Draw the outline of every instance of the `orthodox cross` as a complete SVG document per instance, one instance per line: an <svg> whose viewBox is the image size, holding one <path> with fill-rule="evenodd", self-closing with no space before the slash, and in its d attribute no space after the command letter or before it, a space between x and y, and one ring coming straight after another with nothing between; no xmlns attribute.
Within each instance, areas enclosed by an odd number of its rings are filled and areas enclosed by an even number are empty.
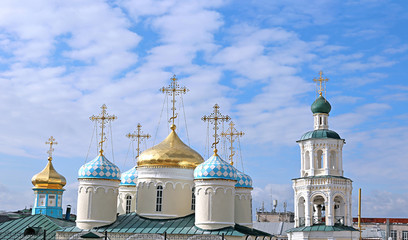
<svg viewBox="0 0 408 240"><path fill-rule="evenodd" d="M174 121L177 117L177 113L175 113L176 108L175 105L176 101L175 98L177 95L184 94L190 90L185 87L180 87L177 81L176 75L173 75L173 77L169 79L172 81L168 88L163 87L159 90L162 92L168 94L173 97L172 102L172 116L169 120L169 122L172 122L172 129L174 128L173 126L175 126Z"/></svg>
<svg viewBox="0 0 408 240"><path fill-rule="evenodd" d="M235 154L235 152L233 146L234 141L239 137L243 136L244 134L245 133L241 131L239 132L234 128L235 124L231 121L229 125L230 126L227 130L226 132L222 132L221 135L222 136L226 138L230 143L231 144L229 150L230 148L231 154L229 155L230 163L232 166L233 164L233 157Z"/></svg>
<svg viewBox="0 0 408 240"><path fill-rule="evenodd" d="M129 133L125 136L129 138L133 141L137 138L137 156L135 158L137 159L139 157L140 153L140 144L141 140L150 138L152 136L148 134L144 134L143 136L141 128L142 127L140 123L138 123L137 128L137 133L135 130L133 134Z"/></svg>
<svg viewBox="0 0 408 240"><path fill-rule="evenodd" d="M321 70L319 73L320 77L318 79L314 78L313 81L315 82L319 82L319 86L320 90L319 88L318 92L321 97L323 91L325 91L325 86L322 85L323 81L325 83L330 80L328 78L324 78L322 77L323 73Z"/></svg>
<svg viewBox="0 0 408 240"><path fill-rule="evenodd" d="M212 148L214 148L214 152L217 153L217 145L219 142L218 134L217 133L219 121L222 122L227 122L231 119L228 115L224 116L219 112L219 107L216 103L213 108L214 108L214 111L208 116L204 115L201 119L204 121L208 121L210 123L214 124L214 143L212 144Z"/></svg>
<svg viewBox="0 0 408 240"><path fill-rule="evenodd" d="M55 142L55 137L54 139L52 135L48 140L48 141L45 142L45 144L50 145L50 149L46 152L49 154L48 160L51 161L52 159L52 152L55 150L51 147L54 145L57 145L58 143L59 142Z"/></svg>
<svg viewBox="0 0 408 240"><path fill-rule="evenodd" d="M102 111L100 115L97 116L93 115L90 118L91 121L100 122L101 132L100 137L101 135L101 141L99 142L100 148L100 153L102 156L103 152L103 142L106 141L104 130L106 123L114 120L118 118L114 115L108 115L108 113L106 111L107 108L105 104L104 103L101 107Z"/></svg>

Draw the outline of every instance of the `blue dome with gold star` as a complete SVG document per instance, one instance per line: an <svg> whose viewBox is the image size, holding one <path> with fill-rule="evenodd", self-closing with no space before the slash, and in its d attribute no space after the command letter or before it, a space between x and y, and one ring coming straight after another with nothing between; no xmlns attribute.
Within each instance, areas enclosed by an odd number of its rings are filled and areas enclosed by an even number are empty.
<svg viewBox="0 0 408 240"><path fill-rule="evenodd" d="M232 166L228 163L224 161L221 157L216 154L212 156L207 160L203 163L197 166L194 171L194 179L216 179L233 180L237 180L237 170Z"/></svg>
<svg viewBox="0 0 408 240"><path fill-rule="evenodd" d="M236 183L235 187L249 188L252 188L252 180L250 176L238 170L237 171L237 185Z"/></svg>
<svg viewBox="0 0 408 240"><path fill-rule="evenodd" d="M125 186L136 186L137 182L137 178L138 176L136 167L134 167L129 170L121 174L121 181L120 185Z"/></svg>
<svg viewBox="0 0 408 240"><path fill-rule="evenodd" d="M96 158L89 162L85 164L79 169L78 173L78 177L79 179L86 178L99 179L120 180L120 176L121 174L119 169L116 165L111 162L102 154L101 154L96 157Z"/></svg>

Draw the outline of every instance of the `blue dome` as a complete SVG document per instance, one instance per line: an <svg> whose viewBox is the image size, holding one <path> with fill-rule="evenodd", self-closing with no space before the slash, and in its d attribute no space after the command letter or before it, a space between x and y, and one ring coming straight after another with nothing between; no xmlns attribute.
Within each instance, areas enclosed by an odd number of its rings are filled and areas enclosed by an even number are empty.
<svg viewBox="0 0 408 240"><path fill-rule="evenodd" d="M252 180L250 176L241 172L242 171L237 170L237 185L236 183L235 187L250 188L252 188Z"/></svg>
<svg viewBox="0 0 408 240"><path fill-rule="evenodd" d="M120 180L120 171L118 167L107 159L104 155L100 155L96 157L96 158L89 162L85 164L79 169L78 173L78 177L79 179L83 178L104 179L116 180Z"/></svg>
<svg viewBox="0 0 408 240"><path fill-rule="evenodd" d="M121 181L120 185L129 186L136 186L137 182L137 178L138 176L137 172L136 167L134 167L129 170L121 174Z"/></svg>
<svg viewBox="0 0 408 240"><path fill-rule="evenodd" d="M197 166L194 171L194 179L216 179L233 180L237 180L237 170L232 166L228 163L223 160L216 154L212 156L207 160L203 163Z"/></svg>

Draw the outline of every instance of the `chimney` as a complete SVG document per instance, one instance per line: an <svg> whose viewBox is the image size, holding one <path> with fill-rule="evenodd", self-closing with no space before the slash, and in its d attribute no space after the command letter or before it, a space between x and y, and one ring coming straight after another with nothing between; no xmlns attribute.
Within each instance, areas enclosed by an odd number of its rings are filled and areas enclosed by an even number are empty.
<svg viewBox="0 0 408 240"><path fill-rule="evenodd" d="M71 206L72 205L67 205L66 215L65 216L65 220L70 220Z"/></svg>

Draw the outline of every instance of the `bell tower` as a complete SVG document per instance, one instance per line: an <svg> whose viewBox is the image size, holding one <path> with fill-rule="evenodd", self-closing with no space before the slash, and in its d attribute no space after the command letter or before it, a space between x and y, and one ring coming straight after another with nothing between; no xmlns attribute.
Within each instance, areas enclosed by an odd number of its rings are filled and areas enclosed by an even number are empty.
<svg viewBox="0 0 408 240"><path fill-rule="evenodd" d="M342 150L345 142L335 131L329 130L328 120L331 109L331 105L322 94L325 93L325 83L329 80L322 77L323 73L319 72L320 77L313 80L318 83L318 97L312 104L311 108L314 118L314 130L306 133L296 142L300 145L301 159L301 166L300 177L293 179L295 219L295 228L288 230L289 239L306 239L311 238L340 239L357 239L357 230L352 227L352 183L351 179L344 177L343 172Z"/></svg>

